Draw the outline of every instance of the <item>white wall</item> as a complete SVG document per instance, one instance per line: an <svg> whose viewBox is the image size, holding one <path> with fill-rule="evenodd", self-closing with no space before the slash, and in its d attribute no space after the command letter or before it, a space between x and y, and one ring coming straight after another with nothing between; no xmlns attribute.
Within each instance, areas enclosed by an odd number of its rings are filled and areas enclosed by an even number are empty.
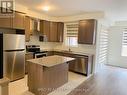
<svg viewBox="0 0 127 95"><path fill-rule="evenodd" d="M58 43L48 42L40 42L39 40L39 36L38 35L34 35L30 37L30 42L26 42L26 45L40 45L42 51L43 50L50 50L54 49L54 48L57 44Z"/></svg>
<svg viewBox="0 0 127 95"><path fill-rule="evenodd" d="M53 17L40 13L27 8L27 7L20 4L16 2L15 5L15 10L21 12L26 13L27 16L29 16L40 19L48 20L52 21L56 21L57 18L55 17Z"/></svg>
<svg viewBox="0 0 127 95"><path fill-rule="evenodd" d="M105 16L105 13L103 12L88 12L80 15L76 15L63 17L57 17L57 20L60 21L66 22L75 21L87 19L101 19L102 17L102 20Z"/></svg>
<svg viewBox="0 0 127 95"><path fill-rule="evenodd" d="M114 26L110 28L109 37L109 43L108 47L109 45L108 50L108 63L106 64L117 66L123 67L127 68L127 57L125 57L121 56L122 41L122 36L123 28L126 26L124 25L125 26L121 25L119 27L118 22L116 25L118 26Z"/></svg>
<svg viewBox="0 0 127 95"><path fill-rule="evenodd" d="M28 8L26 7L28 6L24 6L16 2L15 3L15 10L25 13L26 13L26 15L37 18L45 20L54 21L58 21L59 23L59 21L63 22L74 21L86 19L101 19L102 17L102 20L105 16L105 13L100 11L101 12L85 12L84 14L78 15L69 16L59 17L48 16L48 15L34 11Z"/></svg>

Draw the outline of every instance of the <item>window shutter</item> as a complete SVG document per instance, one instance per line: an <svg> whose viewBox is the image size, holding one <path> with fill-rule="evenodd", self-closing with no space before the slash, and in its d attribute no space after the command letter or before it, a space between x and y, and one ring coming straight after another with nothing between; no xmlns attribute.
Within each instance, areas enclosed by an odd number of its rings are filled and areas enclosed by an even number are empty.
<svg viewBox="0 0 127 95"><path fill-rule="evenodd" d="M66 30L67 28L66 35L66 44L70 46L77 46L78 44L78 40L77 42L78 36L78 28L79 24L78 21L76 22L70 22L66 23Z"/></svg>
<svg viewBox="0 0 127 95"><path fill-rule="evenodd" d="M125 28L123 32L123 39L122 44L123 46L127 46L127 29Z"/></svg>
<svg viewBox="0 0 127 95"><path fill-rule="evenodd" d="M68 23L66 27L67 27L67 37L77 37L78 35L78 23Z"/></svg>
<svg viewBox="0 0 127 95"><path fill-rule="evenodd" d="M99 38L100 36L99 40L100 44L99 45L99 50L98 63L101 64L107 64L107 58L108 44L108 31L106 27L104 25L101 30L100 34Z"/></svg>
<svg viewBox="0 0 127 95"><path fill-rule="evenodd" d="M123 32L122 45L122 54L121 52L122 56L127 56L127 28L125 28L124 27Z"/></svg>

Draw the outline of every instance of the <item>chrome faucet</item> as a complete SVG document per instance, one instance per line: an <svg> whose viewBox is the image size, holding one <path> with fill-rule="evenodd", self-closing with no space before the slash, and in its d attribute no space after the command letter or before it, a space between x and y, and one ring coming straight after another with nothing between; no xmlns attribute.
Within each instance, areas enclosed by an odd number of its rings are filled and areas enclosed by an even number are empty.
<svg viewBox="0 0 127 95"><path fill-rule="evenodd" d="M71 48L69 46L69 52L71 52Z"/></svg>

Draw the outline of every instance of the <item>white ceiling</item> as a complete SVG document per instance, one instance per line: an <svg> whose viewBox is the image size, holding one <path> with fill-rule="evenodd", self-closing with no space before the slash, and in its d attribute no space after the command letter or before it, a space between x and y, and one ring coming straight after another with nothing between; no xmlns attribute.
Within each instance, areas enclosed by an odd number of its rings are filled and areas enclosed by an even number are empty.
<svg viewBox="0 0 127 95"><path fill-rule="evenodd" d="M113 20L127 20L127 0L14 0L17 2L27 7L32 10L34 10L38 12L41 12L47 14L51 16L65 16L76 15L83 14L87 12L95 12L102 11L106 13L106 16ZM44 12L42 9L43 6L46 6L44 5L49 6L50 6L51 9L48 12Z"/></svg>

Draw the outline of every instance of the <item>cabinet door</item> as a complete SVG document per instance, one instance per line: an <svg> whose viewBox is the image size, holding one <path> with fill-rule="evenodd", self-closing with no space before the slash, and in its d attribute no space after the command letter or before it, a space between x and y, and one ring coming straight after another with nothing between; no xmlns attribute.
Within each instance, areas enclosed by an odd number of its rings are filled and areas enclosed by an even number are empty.
<svg viewBox="0 0 127 95"><path fill-rule="evenodd" d="M49 21L41 20L40 23L40 32L44 35L46 35L47 39L47 41L50 41L50 22Z"/></svg>
<svg viewBox="0 0 127 95"><path fill-rule="evenodd" d="M47 54L47 56L51 56L54 55L54 51L48 51Z"/></svg>
<svg viewBox="0 0 127 95"><path fill-rule="evenodd" d="M25 73L28 73L28 64L27 60L32 59L33 59L33 54L32 53L30 54L25 54Z"/></svg>
<svg viewBox="0 0 127 95"><path fill-rule="evenodd" d="M0 27L3 28L12 28L12 18L11 17L7 17L5 18L0 18Z"/></svg>
<svg viewBox="0 0 127 95"><path fill-rule="evenodd" d="M58 37L58 42L63 42L64 30L64 23L60 22L58 22L57 25L57 31L58 35L57 33Z"/></svg>
<svg viewBox="0 0 127 95"><path fill-rule="evenodd" d="M0 13L1 17L0 18L0 28L12 28L12 18L10 14L10 16L5 14L1 12L3 9L5 10L7 9L2 8L1 7ZM4 15L3 16L3 14L4 14Z"/></svg>
<svg viewBox="0 0 127 95"><path fill-rule="evenodd" d="M13 18L13 28L18 29L24 29L25 27L24 28L24 23L25 15L23 13L15 12L15 14Z"/></svg>
<svg viewBox="0 0 127 95"><path fill-rule="evenodd" d="M29 42L30 40L30 17L27 17L26 15L25 20L25 38L26 42Z"/></svg>
<svg viewBox="0 0 127 95"><path fill-rule="evenodd" d="M92 19L88 20L84 20L79 22L79 28L78 39L78 43L81 44L92 44L90 45L95 44L95 40L96 28L96 20Z"/></svg>
<svg viewBox="0 0 127 95"><path fill-rule="evenodd" d="M57 22L50 22L50 42L57 42L58 40L58 39L57 36L58 38L57 33Z"/></svg>

